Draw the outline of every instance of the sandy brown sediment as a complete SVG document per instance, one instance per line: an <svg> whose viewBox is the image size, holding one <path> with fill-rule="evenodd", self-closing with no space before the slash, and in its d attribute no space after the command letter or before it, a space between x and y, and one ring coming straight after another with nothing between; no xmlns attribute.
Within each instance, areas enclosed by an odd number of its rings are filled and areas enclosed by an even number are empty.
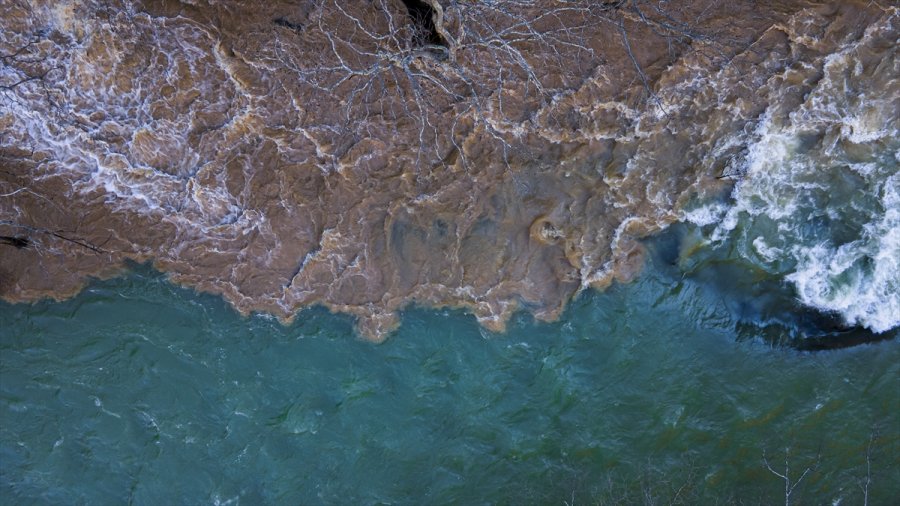
<svg viewBox="0 0 900 506"><path fill-rule="evenodd" d="M878 20L898 13L871 2L668 2L664 13L656 2L429 2L441 8L436 37L423 35L399 0L294 2L186 1L118 2L18 0L0 5L0 235L26 237L33 243L25 249L0 244L0 295L8 302L71 296L91 277L118 273L126 260L149 261L177 282L223 296L242 312L266 311L288 321L301 308L315 303L357 316L362 336L382 340L398 323L397 312L408 304L466 307L491 330L502 330L512 311L522 307L541 319L555 319L576 291L631 279L641 269L640 239L673 223L692 200L727 193L743 156L740 139L769 107L789 108L814 86L825 58ZM878 65L877 54L861 65Z"/></svg>

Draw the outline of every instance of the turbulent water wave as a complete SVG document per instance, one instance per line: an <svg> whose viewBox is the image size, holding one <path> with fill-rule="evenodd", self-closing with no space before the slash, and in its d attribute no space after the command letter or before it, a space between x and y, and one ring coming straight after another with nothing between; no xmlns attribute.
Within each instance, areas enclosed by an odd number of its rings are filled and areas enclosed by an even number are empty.
<svg viewBox="0 0 900 506"><path fill-rule="evenodd" d="M724 213L720 203L714 207L722 219L712 235L714 240L737 241L740 256L766 271L783 276L794 286L800 302L822 311L839 314L848 326L863 326L879 333L900 326L900 176L897 157L900 152L900 62L897 57L896 38L900 16L895 11L867 29L858 40L853 40L826 57L813 87L795 109L779 110L780 102L771 107L749 139L742 176L733 193L734 205ZM697 212L687 218L706 224L717 221Z"/></svg>
<svg viewBox="0 0 900 506"><path fill-rule="evenodd" d="M892 91L892 46L883 42L896 34L896 11L871 2L811 5L807 2L615 2L428 2L433 22L425 27L399 2L232 2L123 1L119 2L21 0L0 5L0 235L11 238L0 257L0 297L13 301L72 296L90 276L111 276L129 261L150 262L182 284L224 295L240 312L263 311L289 321L299 309L316 303L358 317L361 334L380 340L398 324L398 312L410 304L465 307L490 329L502 330L513 311L522 307L541 319L554 319L577 291L630 279L640 270L643 252L640 240L683 218L712 224L725 207L690 207L732 190L733 175L743 175L728 222L739 216L755 183L763 186L769 148L785 149L783 169L803 187L804 164L822 150L804 129L826 129L832 92L821 88L834 68L861 68L872 99ZM884 141L865 105L857 105L857 120L838 114L852 148L843 148L861 171L881 161L861 152ZM864 258L890 258L892 245L875 246L895 226L886 210L855 247ZM896 293L884 260L878 273L858 278L860 288L879 275L888 281L871 293ZM788 245L760 236L757 245L776 264ZM888 203L892 194L875 186L882 176L872 172L861 191ZM812 282L799 290L811 301L823 292ZM888 117L897 103L888 101L878 109ZM766 214L793 209L774 202ZM784 275L821 269L800 266Z"/></svg>

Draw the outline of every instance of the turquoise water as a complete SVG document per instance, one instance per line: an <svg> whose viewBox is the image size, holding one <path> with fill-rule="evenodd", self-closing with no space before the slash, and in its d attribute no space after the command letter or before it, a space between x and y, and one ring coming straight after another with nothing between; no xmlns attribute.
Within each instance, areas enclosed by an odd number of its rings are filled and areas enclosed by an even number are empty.
<svg viewBox="0 0 900 506"><path fill-rule="evenodd" d="M655 244L646 272L634 283L580 295L558 323L537 323L524 314L514 319L507 334L489 335L462 312L413 309L404 314L401 330L384 344L374 345L354 338L349 318L310 308L288 327L261 316L242 318L219 299L174 286L161 275L141 266L122 278L98 282L72 300L0 307L0 504L457 504L783 503L786 484L765 468L764 457L783 475L786 455L792 484L809 468L790 496L793 504L863 504L868 476L868 504L889 504L900 495L900 339L833 351L809 353L774 345L743 309L752 302L681 273L672 263L673 235Z"/></svg>

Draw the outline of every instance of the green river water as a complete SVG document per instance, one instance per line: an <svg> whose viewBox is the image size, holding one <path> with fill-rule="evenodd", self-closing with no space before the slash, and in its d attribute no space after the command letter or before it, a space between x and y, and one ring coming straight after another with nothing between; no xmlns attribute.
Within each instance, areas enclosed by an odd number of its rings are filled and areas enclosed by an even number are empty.
<svg viewBox="0 0 900 506"><path fill-rule="evenodd" d="M791 478L791 504L890 504L900 496L900 340L894 339L840 350L810 353L772 344L772 328L751 323L753 301L680 272L671 259L684 234L676 231L653 243L645 273L633 283L578 296L558 323L540 323L520 313L504 335L486 334L469 315L457 311L407 310L400 330L384 344L374 345L355 338L351 319L314 308L301 313L291 327L262 316L241 317L219 298L173 286L164 276L140 265L124 277L96 283L69 301L0 307L0 504L558 504L782 504L786 482L765 467Z"/></svg>
<svg viewBox="0 0 900 506"><path fill-rule="evenodd" d="M0 505L356 505L507 504L511 505L676 504L896 505L900 503L900 129L896 36L900 13L890 2L871 2L886 15L818 61L800 50L797 64L766 81L769 108L743 128L707 139L692 155L728 161L720 177L735 180L729 195L701 194L681 210L682 196L656 193L681 165L666 153L695 148L673 144L654 156L629 158L622 171L654 163L639 174L663 224L680 220L649 242L645 268L636 281L578 295L557 323L541 323L521 311L503 334L490 334L463 311L408 308L398 331L381 345L356 338L351 317L305 308L288 327L265 315L241 316L221 298L174 285L147 265L136 265L118 278L94 282L69 301L0 305ZM159 170L149 179L142 164L126 171L100 160L125 158L96 134L55 124L64 115L36 105L57 95L43 80L53 70L6 87L5 146L40 154L35 163L58 159L61 181L73 181L74 202L105 198L112 212L182 213L196 187ZM83 110L71 118L121 117L123 132L141 131L151 103L79 82L62 88ZM822 47L843 28L811 17L794 17L785 31L801 46L820 47L812 33L822 31ZM225 207L211 197L210 209L171 222L178 251ZM25 187L2 193L19 216L2 216L7 225L40 219L40 208L18 207L25 193L53 202ZM757 79L752 75L734 90L710 88L728 109ZM685 118L706 124L706 97L693 109L690 92ZM155 28L151 39L123 34L124 45L168 40L169 32ZM679 144L694 136L674 119L665 126ZM116 56L83 45L87 63ZM588 254L581 275L605 273ZM45 47L43 27L25 47ZM8 64L7 77L29 72ZM558 209L581 209L581 204L558 202ZM254 172L270 163L262 158L252 162ZM12 248L8 236L0 257ZM157 251L136 244L133 251Z"/></svg>

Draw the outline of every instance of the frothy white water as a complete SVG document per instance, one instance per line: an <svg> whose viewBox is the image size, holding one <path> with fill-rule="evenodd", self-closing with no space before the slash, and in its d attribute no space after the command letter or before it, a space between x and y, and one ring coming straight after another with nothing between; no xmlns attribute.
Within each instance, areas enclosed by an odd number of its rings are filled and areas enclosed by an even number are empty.
<svg viewBox="0 0 900 506"><path fill-rule="evenodd" d="M737 240L739 254L769 271L779 273L795 287L798 300L811 307L839 314L848 325L860 325L879 333L900 326L900 178L897 155L900 150L900 74L896 46L890 40L899 18L897 11L869 29L860 40L825 58L822 77L800 106L788 114L779 114L777 100L762 118L756 131L748 140L743 177L733 192L734 204L721 219L712 235L713 241ZM684 218L702 225L710 223L711 213L699 212ZM879 54L874 49L890 47L865 63L859 55Z"/></svg>
<svg viewBox="0 0 900 506"><path fill-rule="evenodd" d="M170 20L132 13L128 8L107 20L98 17L74 18L73 4L61 3L51 8L34 8L31 31L54 29L59 37L68 39L64 45L34 44L27 36L10 31L1 37L3 44L50 69L40 80L28 81L0 95L0 125L4 126L3 146L21 146L38 153L46 153L40 173L50 175L66 173L73 177L72 190L80 194L103 193L109 206L120 211L159 215L162 220L205 230L218 226L244 227L251 225L240 197L229 193L220 173L208 168L221 166L216 153L199 153L189 145L188 138L208 131L208 137L241 139L244 125L226 119L238 116L246 107L245 98L238 95L210 49L216 40L202 28L181 18ZM0 68L0 79L6 84L22 79L21 70L5 65ZM218 114L225 119L212 119Z"/></svg>
<svg viewBox="0 0 900 506"><path fill-rule="evenodd" d="M818 245L810 248L800 248L795 254L800 255L797 271L786 278L796 285L799 296L805 302L820 308L841 313L848 323L864 325L877 332L887 331L900 324L900 196L898 174L885 181L882 201L886 209L880 220L870 222L865 225L860 239L837 247L827 244Z"/></svg>
<svg viewBox="0 0 900 506"><path fill-rule="evenodd" d="M720 202L712 202L698 207L683 211L681 215L681 219L692 223L696 225L703 226L709 225L720 222L727 212L729 207L725 204Z"/></svg>

